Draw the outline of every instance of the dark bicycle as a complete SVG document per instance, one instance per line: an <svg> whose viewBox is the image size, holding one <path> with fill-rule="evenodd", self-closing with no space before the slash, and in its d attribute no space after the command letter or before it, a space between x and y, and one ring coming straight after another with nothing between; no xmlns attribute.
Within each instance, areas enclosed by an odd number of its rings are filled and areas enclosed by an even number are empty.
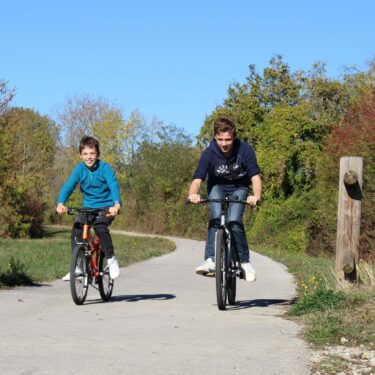
<svg viewBox="0 0 375 375"><path fill-rule="evenodd" d="M207 276L216 276L216 289L217 303L219 310L225 310L228 302L229 305L234 305L236 297L236 281L237 277L243 279L244 277L243 272L241 269L237 251L231 239L231 233L227 223L227 216L229 204L235 203L247 205L247 201L227 197L223 199L201 199L199 204L217 203L221 203L221 209L220 224L215 236L215 273Z"/></svg>
<svg viewBox="0 0 375 375"><path fill-rule="evenodd" d="M97 216L101 214L106 214L107 211L102 209L82 208L68 208L68 214L73 214L77 212L83 214L86 219L82 227L82 241L75 246L72 253L70 273L70 288L73 301L78 305L83 304L86 299L89 285L99 290L100 295L103 301L107 301L111 298L114 282L109 273L109 269L105 260L105 255L100 243L100 239L95 233L93 229L89 224L89 220L90 216Z"/></svg>

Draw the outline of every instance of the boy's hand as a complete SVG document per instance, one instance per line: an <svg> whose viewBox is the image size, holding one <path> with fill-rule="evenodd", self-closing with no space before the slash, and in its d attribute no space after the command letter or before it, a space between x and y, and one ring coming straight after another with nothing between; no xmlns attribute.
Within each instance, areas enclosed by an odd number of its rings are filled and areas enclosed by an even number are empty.
<svg viewBox="0 0 375 375"><path fill-rule="evenodd" d="M56 210L58 214L62 214L67 213L67 207L65 207L61 202L56 208Z"/></svg>
<svg viewBox="0 0 375 375"><path fill-rule="evenodd" d="M119 213L120 209L120 204L116 203L114 206L109 208L108 210L108 214L111 216L115 216Z"/></svg>

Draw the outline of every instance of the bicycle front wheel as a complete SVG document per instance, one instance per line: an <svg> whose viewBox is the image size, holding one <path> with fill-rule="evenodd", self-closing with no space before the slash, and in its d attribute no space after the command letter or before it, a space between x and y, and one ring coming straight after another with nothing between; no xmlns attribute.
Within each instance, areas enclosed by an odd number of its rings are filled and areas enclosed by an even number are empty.
<svg viewBox="0 0 375 375"><path fill-rule="evenodd" d="M70 276L70 286L72 298L74 302L78 305L82 305L86 298L88 290L88 278L89 268L88 259L85 255L85 251L83 245L77 245L73 250L71 263Z"/></svg>
<svg viewBox="0 0 375 375"><path fill-rule="evenodd" d="M112 294L114 281L113 280L110 276L108 267L106 264L105 257L103 252L101 252L99 256L99 269L100 275L98 279L98 283L100 295L103 301L108 301L111 297Z"/></svg>
<svg viewBox="0 0 375 375"><path fill-rule="evenodd" d="M234 252L235 251L232 247L231 252L231 259L228 259L229 263L229 268L230 270L227 275L227 281L228 299L228 303L229 305L233 305L235 304L236 294L236 283L237 279L235 270L236 266L236 263L234 255L233 251Z"/></svg>
<svg viewBox="0 0 375 375"><path fill-rule="evenodd" d="M218 310L226 310L227 290L227 274L228 270L227 267L226 254L226 250L225 233L223 229L219 229L216 235L216 255L215 262L216 284L216 291Z"/></svg>

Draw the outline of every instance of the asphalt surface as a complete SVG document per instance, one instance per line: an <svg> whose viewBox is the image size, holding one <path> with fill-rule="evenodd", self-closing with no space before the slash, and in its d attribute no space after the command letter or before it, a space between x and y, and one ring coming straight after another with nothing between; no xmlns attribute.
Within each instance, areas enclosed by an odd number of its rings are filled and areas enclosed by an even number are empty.
<svg viewBox="0 0 375 375"><path fill-rule="evenodd" d="M291 275L287 273L283 266L265 257L252 253L252 263L259 276L255 284L237 280L237 304L225 311L219 311L216 304L215 279L195 275L194 270L203 260L204 242L174 238L178 249L170 254L121 269L122 275L116 280L112 300L106 303L101 302L98 291L90 287L86 304L77 307L71 299L69 283L59 280L42 286L18 288L0 291L0 374L178 374L267 374L308 374L309 351L306 344L299 337L300 327L293 322L282 317L288 304L295 294L295 287Z"/></svg>

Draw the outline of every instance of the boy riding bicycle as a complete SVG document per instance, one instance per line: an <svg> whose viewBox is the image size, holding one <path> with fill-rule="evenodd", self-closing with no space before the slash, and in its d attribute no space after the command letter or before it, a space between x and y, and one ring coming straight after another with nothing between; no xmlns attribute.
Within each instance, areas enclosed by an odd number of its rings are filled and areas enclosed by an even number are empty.
<svg viewBox="0 0 375 375"><path fill-rule="evenodd" d="M103 208L103 212L97 216L91 215L89 219L89 224L93 226L96 234L99 236L103 250L107 259L110 275L112 279L116 279L120 274L119 265L114 253L114 249L112 239L108 228L120 210L120 190L116 175L107 163L99 159L100 153L99 142L93 137L85 136L80 140L79 151L80 157L82 160L75 168L61 190L58 199L58 204L56 210L59 215L67 212L67 208L65 204L79 182L83 198L83 206L86 208ZM79 214L76 218L73 225L71 237L71 241L72 251L76 244L82 242L82 226L85 222L85 218L83 214ZM62 278L65 282L70 280L70 272Z"/></svg>
<svg viewBox="0 0 375 375"><path fill-rule="evenodd" d="M199 190L202 181L207 178L208 199L224 199L226 196L243 200L247 200L247 204L254 205L261 199L262 183L260 175L260 169L257 163L255 152L250 145L236 138L236 127L234 122L229 116L219 116L214 123L214 137L201 156L189 188L189 201L198 204L200 200ZM249 249L243 224L244 205L232 202L229 206L228 219L228 224L231 231L234 244L237 250L241 268L246 281L256 281L256 273L250 263ZM221 207L220 203L210 203L210 217L205 252L205 262L196 269L197 274L205 275L214 271L215 267L215 235L220 224L220 213ZM250 182L252 186L253 195L248 196Z"/></svg>

